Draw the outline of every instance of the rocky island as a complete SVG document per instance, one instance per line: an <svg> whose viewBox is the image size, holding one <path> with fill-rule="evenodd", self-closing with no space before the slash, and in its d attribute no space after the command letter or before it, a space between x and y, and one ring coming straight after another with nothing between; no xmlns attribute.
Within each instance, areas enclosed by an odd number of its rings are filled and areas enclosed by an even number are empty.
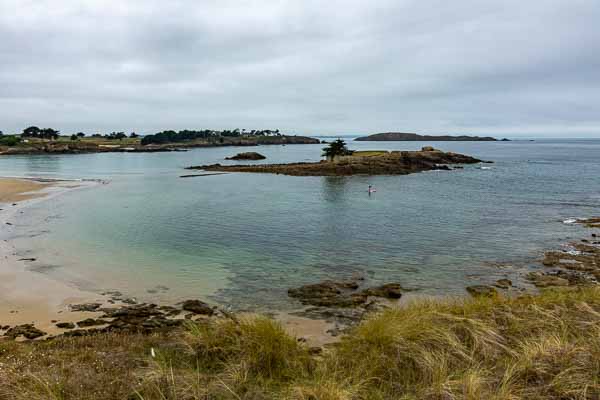
<svg viewBox="0 0 600 400"><path fill-rule="evenodd" d="M218 164L195 166L188 167L187 169L210 171L232 172L271 173L298 176L338 176L361 175L400 175L432 170L449 169L451 164L473 164L482 162L481 160L465 155L437 150L426 146L420 151L358 151L346 156L337 157L334 161L307 162L283 164L244 165L224 165Z"/></svg>
<svg viewBox="0 0 600 400"><path fill-rule="evenodd" d="M390 132L379 133L357 138L354 141L497 141L497 139L490 137L468 136L464 135L458 136L452 136L446 135L440 136L422 135L414 133Z"/></svg>
<svg viewBox="0 0 600 400"><path fill-rule="evenodd" d="M259 153L255 152L242 152L244 153L239 153L234 156L224 158L227 160L262 160L267 158L263 155Z"/></svg>

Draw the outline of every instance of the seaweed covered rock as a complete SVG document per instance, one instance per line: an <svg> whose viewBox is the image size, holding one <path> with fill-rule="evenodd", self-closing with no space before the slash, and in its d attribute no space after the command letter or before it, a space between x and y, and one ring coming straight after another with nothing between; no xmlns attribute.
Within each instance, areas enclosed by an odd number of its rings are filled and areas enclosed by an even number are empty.
<svg viewBox="0 0 600 400"><path fill-rule="evenodd" d="M474 285L466 287L467 292L472 296L475 297L492 297L497 295L497 290L493 287L485 285Z"/></svg>
<svg viewBox="0 0 600 400"><path fill-rule="evenodd" d="M182 310L189 311L195 314L204 315L212 315L214 312L213 308L208 305L208 304L203 302L199 300L187 300L182 303Z"/></svg>
<svg viewBox="0 0 600 400"><path fill-rule="evenodd" d="M234 156L224 158L227 160L262 160L267 158L263 155L259 153L255 152L242 152L244 153L239 153Z"/></svg>
<svg viewBox="0 0 600 400"><path fill-rule="evenodd" d="M32 324L25 324L21 325L18 325L11 328L3 335L12 339L15 339L21 336L25 338L30 340L38 338L46 335L46 333L42 331L37 328Z"/></svg>

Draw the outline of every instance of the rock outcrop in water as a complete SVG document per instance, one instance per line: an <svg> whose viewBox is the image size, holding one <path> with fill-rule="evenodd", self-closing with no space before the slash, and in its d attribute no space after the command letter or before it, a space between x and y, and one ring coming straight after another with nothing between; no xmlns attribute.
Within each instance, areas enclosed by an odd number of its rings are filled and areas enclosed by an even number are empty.
<svg viewBox="0 0 600 400"><path fill-rule="evenodd" d="M600 241L584 239L579 243L570 243L566 250L555 250L546 252L542 261L545 270L532 272L527 275L527 279L538 287L571 286L577 286L595 284L600 283ZM581 224L589 228L600 228L600 217L593 217L586 219L579 219L575 222ZM591 237L596 238L597 234L592 232Z"/></svg>
<svg viewBox="0 0 600 400"><path fill-rule="evenodd" d="M403 287L397 283L390 283L379 286L366 288L359 291L359 283L355 280L339 281L326 280L318 283L301 286L297 288L292 288L288 290L288 295L299 300L302 304L323 307L354 307L367 303L368 297L376 297L390 299L399 299L402 295Z"/></svg>
<svg viewBox="0 0 600 400"><path fill-rule="evenodd" d="M263 155L259 153L255 152L242 152L244 153L239 153L234 156L224 158L227 160L262 160L267 158Z"/></svg>
<svg viewBox="0 0 600 400"><path fill-rule="evenodd" d="M422 151L370 152L376 155L355 155L340 157L334 161L326 161L306 163L248 165L228 165L214 164L188 167L188 169L211 171L233 172L270 173L299 176L338 176L361 175L399 175L432 170L450 170L449 164L473 164L482 162L481 160L465 155L449 152L445 152L433 149Z"/></svg>

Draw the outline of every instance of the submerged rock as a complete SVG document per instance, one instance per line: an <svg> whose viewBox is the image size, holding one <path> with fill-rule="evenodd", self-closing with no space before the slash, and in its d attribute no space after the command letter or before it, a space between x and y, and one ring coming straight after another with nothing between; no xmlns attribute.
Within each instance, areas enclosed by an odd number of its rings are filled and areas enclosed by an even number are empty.
<svg viewBox="0 0 600 400"><path fill-rule="evenodd" d="M466 287L467 292L472 296L475 297L492 297L497 295L497 290L493 287L485 285L474 285Z"/></svg>
<svg viewBox="0 0 600 400"><path fill-rule="evenodd" d="M320 307L354 307L366 305L368 297L378 297L392 299L399 299L402 295L402 288L400 284L396 283L390 283L375 287L367 288L361 291L357 291L359 285L356 280L346 281L338 281L326 280L319 283L306 285L288 290L288 295L299 300L302 304Z"/></svg>
<svg viewBox="0 0 600 400"><path fill-rule="evenodd" d="M535 286L543 288L543 287L560 286L568 286L570 282L566 279L562 278L555 275L550 275L545 273L539 272L532 272L527 275L527 279L529 279Z"/></svg>
<svg viewBox="0 0 600 400"><path fill-rule="evenodd" d="M512 286L512 281L509 279L504 278L502 279L497 280L494 286L499 287L497 288L507 289Z"/></svg>
<svg viewBox="0 0 600 400"><path fill-rule="evenodd" d="M288 295L299 300L303 304L324 307L352 307L365 303L367 299L366 295L358 293L350 293L359 287L358 283L354 281L343 282L338 282L328 280L318 283L305 285L298 288L293 288L288 290Z"/></svg>
<svg viewBox="0 0 600 400"><path fill-rule="evenodd" d="M587 227L592 228L600 228L600 217L592 217L590 218L583 219L579 219L578 218L577 223L583 224Z"/></svg>
<svg viewBox="0 0 600 400"><path fill-rule="evenodd" d="M389 283L380 286L366 289L361 292L368 296L380 297L384 298L397 299L401 298L403 289L401 285L397 283Z"/></svg>
<svg viewBox="0 0 600 400"><path fill-rule="evenodd" d="M78 312L92 312L96 311L101 307L101 303L85 303L83 304L74 304L70 305L71 311Z"/></svg>

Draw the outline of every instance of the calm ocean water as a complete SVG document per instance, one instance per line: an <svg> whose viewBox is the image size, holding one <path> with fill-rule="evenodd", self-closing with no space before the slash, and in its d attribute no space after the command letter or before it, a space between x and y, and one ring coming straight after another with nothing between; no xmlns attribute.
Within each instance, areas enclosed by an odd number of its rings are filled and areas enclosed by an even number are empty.
<svg viewBox="0 0 600 400"><path fill-rule="evenodd" d="M481 166L465 166L464 170L429 172L404 176L296 177L254 174L232 174L186 179L180 179L184 166L220 162L243 149L229 147L192 150L184 153L108 154L0 157L0 175L110 179L110 184L77 190L30 207L20 218L16 243L22 253L39 257L34 269L92 290L117 289L137 298L169 301L198 297L239 308L284 309L297 305L286 297L286 288L330 277L348 277L355 272L364 273L372 283L394 281L427 294L464 294L464 286L518 274L532 267L543 250L584 234L582 228L561 223L565 218L600 214L600 140L542 140L501 142L348 142L352 149L412 150L428 144L443 150L459 152L495 162ZM255 149L268 157L264 162L318 161L323 145L298 145L294 146L265 146ZM373 196L366 194L369 183L378 190Z"/></svg>

